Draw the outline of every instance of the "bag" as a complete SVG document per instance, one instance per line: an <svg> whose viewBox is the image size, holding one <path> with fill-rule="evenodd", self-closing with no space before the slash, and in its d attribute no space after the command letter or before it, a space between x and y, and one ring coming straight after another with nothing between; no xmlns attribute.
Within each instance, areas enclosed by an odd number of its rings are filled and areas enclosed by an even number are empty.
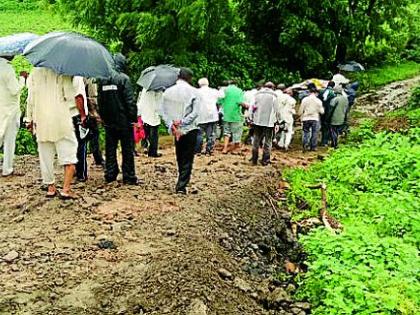
<svg viewBox="0 0 420 315"><path fill-rule="evenodd" d="M145 129L144 128L144 124L141 118L142 117L138 117L138 120L136 125L134 125L134 140L137 145L142 139L143 141L146 137Z"/></svg>

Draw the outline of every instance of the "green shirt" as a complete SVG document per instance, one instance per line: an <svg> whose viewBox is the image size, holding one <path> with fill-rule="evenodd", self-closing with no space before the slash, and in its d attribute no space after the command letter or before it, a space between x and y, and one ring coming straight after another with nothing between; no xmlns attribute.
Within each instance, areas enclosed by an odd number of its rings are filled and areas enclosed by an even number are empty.
<svg viewBox="0 0 420 315"><path fill-rule="evenodd" d="M244 94L241 89L234 85L230 85L224 90L225 96L219 102L223 109L223 120L226 122L243 122L242 107L240 104L244 102Z"/></svg>
<svg viewBox="0 0 420 315"><path fill-rule="evenodd" d="M347 97L339 94L333 99L332 100L330 105L331 107L331 117L330 124L334 126L339 126L343 124L344 124L346 118L346 114L348 106L348 101Z"/></svg>

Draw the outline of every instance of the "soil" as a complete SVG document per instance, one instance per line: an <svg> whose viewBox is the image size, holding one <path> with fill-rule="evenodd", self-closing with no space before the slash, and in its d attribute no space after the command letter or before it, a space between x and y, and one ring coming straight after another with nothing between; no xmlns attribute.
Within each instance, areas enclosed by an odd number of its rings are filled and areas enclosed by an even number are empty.
<svg viewBox="0 0 420 315"><path fill-rule="evenodd" d="M91 158L88 182L75 184L74 189L78 196L78 200L47 199L41 185L38 158L29 156L17 157L15 169L24 176L0 179L0 314L61 314L183 314L194 315L217 314L294 314L303 315L310 312L308 303L291 301L296 286L288 275L299 271L298 263L304 256L291 230L290 213L279 205L284 199L287 186L281 179L282 168L291 167L305 167L325 157L327 149L303 154L297 142L289 152L274 151L272 164L266 167L249 165L249 146L239 155L222 155L219 150L211 157L201 156L196 159L190 191L185 197L173 193L176 177L176 164L172 145L163 147L163 158L151 159L144 156L136 158L137 173L144 184L137 186L124 186L121 181L108 185L104 183L102 169L92 165ZM61 170L57 169L58 184L62 179Z"/></svg>

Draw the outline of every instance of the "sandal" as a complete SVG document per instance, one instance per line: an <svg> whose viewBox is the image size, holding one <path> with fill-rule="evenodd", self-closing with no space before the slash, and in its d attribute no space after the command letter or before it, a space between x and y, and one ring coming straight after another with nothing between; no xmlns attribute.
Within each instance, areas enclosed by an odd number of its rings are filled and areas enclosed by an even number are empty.
<svg viewBox="0 0 420 315"><path fill-rule="evenodd" d="M46 194L46 198L53 198L57 196L58 192L56 189L55 191L50 193L51 192L47 192Z"/></svg>
<svg viewBox="0 0 420 315"><path fill-rule="evenodd" d="M74 193L70 192L69 193L61 192L60 193L60 199L65 200L73 200L77 199L77 197Z"/></svg>

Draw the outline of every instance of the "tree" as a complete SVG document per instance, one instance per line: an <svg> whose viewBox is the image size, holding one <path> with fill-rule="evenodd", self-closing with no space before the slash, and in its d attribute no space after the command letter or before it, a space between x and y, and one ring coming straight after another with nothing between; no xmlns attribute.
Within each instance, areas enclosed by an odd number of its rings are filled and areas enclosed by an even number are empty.
<svg viewBox="0 0 420 315"><path fill-rule="evenodd" d="M409 23L407 5L414 0L367 0L301 1L284 0L270 1L260 1L238 0L240 11L246 20L244 33L248 33L252 41L268 46L271 54L279 56L286 62L292 63L294 69L298 69L308 74L319 71L327 65L331 66L351 58L363 61L369 47L380 45L385 41L391 41L393 33L397 33ZM400 52L405 46L399 43Z"/></svg>

